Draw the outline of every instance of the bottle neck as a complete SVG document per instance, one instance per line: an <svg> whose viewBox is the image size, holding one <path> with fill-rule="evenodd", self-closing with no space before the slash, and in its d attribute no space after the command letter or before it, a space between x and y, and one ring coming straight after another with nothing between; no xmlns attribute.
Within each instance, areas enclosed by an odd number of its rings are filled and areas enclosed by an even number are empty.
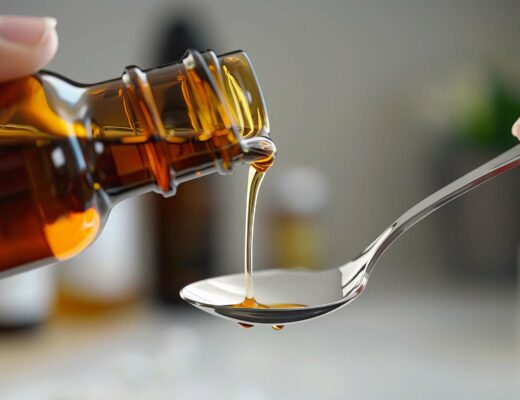
<svg viewBox="0 0 520 400"><path fill-rule="evenodd" d="M262 98L247 57L242 53L222 56L222 65L213 53L188 52L182 62L144 71L136 67L127 67L122 78L86 87L84 98L89 111L87 131L92 131L94 178L109 196L118 196L134 190L153 190L168 195L175 193L177 184L214 172L229 173L236 162L246 159L250 163L263 157L250 150L255 146L245 146L245 141L260 135L268 135L268 122Z"/></svg>
<svg viewBox="0 0 520 400"><path fill-rule="evenodd" d="M87 101L89 105L89 122L92 133L91 154L95 181L112 197L132 195L136 191L156 191L166 195L174 194L179 183L215 172L226 173L232 170L233 164L242 158L243 151L239 140L230 132L206 140L190 125L194 122L185 116L184 103L175 100L182 89L176 81L168 87L156 87L153 91L142 75L139 82L125 83L124 79L107 82L87 88ZM139 89L145 93L136 93L133 85L144 85ZM171 101L165 102L166 97ZM152 92L155 96L149 96Z"/></svg>

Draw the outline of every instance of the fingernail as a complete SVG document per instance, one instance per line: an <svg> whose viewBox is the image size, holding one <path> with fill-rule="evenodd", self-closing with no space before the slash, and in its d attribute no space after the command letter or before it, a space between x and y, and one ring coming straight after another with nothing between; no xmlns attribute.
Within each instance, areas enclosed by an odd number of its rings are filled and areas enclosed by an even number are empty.
<svg viewBox="0 0 520 400"><path fill-rule="evenodd" d="M513 135L514 135L520 139L520 117L514 124L512 130Z"/></svg>
<svg viewBox="0 0 520 400"><path fill-rule="evenodd" d="M0 16L0 38L7 41L20 45L29 46L35 46L45 37L48 32L55 29L57 22L55 18L49 17L38 17L16 16Z"/></svg>

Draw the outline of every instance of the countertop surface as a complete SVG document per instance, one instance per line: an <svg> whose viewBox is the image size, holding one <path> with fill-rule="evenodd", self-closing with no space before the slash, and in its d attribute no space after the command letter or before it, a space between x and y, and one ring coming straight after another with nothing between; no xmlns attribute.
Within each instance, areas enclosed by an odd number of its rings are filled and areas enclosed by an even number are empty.
<svg viewBox="0 0 520 400"><path fill-rule="evenodd" d="M338 312L314 321L285 327L281 332L265 327L246 329L191 308L166 310L144 305L122 312L112 313L88 319L54 319L43 329L32 334L13 337L0 337L0 398L7 400L57 399L61 400L134 399L377 399L519 399L520 393L519 354L517 344L517 305L514 291L486 286L482 288L438 287L435 291L407 289L403 285L403 290L391 293L369 287L360 299Z"/></svg>

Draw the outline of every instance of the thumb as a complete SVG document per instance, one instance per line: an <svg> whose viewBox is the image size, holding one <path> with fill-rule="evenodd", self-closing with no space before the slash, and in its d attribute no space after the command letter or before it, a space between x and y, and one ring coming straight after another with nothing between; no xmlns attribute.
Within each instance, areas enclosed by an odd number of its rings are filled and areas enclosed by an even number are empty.
<svg viewBox="0 0 520 400"><path fill-rule="evenodd" d="M520 117L514 124L512 130L513 135L520 139Z"/></svg>
<svg viewBox="0 0 520 400"><path fill-rule="evenodd" d="M58 39L55 28L56 22L55 18L45 17L9 16L0 16L0 81L10 80L31 74L35 72L47 64L53 57L57 49Z"/></svg>

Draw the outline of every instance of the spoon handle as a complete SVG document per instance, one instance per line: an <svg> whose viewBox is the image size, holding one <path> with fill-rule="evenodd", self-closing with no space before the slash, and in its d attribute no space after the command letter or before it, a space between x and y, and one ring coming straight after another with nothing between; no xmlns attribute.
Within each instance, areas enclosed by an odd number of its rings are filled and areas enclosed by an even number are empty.
<svg viewBox="0 0 520 400"><path fill-rule="evenodd" d="M370 273L378 259L389 246L403 233L412 226L434 211L456 198L476 187L503 173L515 168L520 165L520 144L512 148L483 165L465 175L432 194L408 210L401 216L388 228L383 233L379 238L366 249L364 253L370 254L370 260L367 266L367 273Z"/></svg>

